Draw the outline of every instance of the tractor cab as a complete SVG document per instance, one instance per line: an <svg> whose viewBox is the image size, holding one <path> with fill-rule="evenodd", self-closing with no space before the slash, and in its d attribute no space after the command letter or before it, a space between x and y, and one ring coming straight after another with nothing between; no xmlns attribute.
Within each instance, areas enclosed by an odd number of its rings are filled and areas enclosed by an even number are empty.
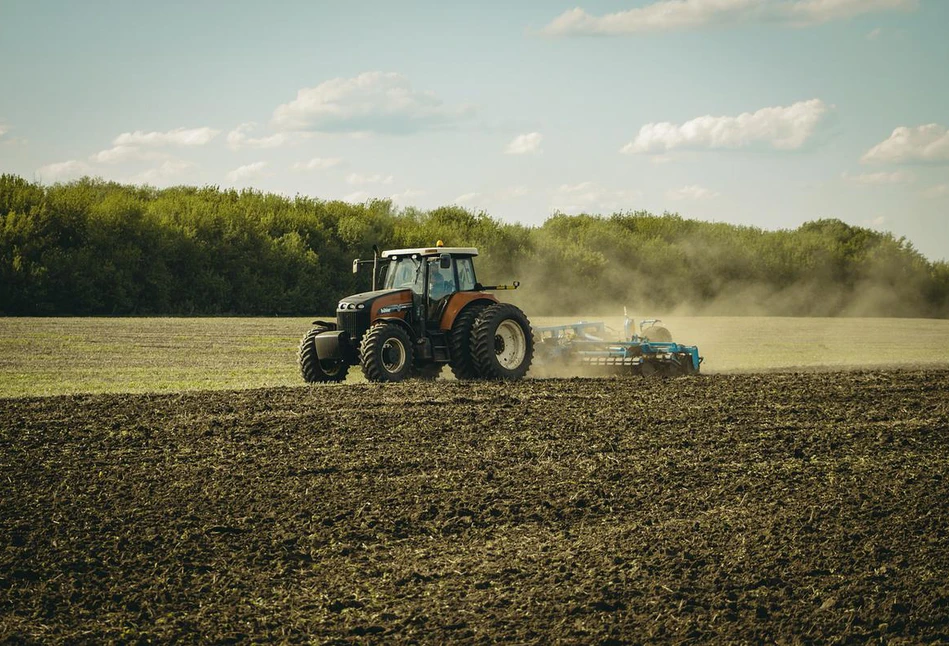
<svg viewBox="0 0 949 646"><path fill-rule="evenodd" d="M383 290L410 290L412 297L414 319L417 324L424 322L428 328L439 329L445 311L452 296L459 292L471 292L478 289L473 261L478 252L473 248L435 246L435 248L407 249L387 251L382 254Z"/></svg>

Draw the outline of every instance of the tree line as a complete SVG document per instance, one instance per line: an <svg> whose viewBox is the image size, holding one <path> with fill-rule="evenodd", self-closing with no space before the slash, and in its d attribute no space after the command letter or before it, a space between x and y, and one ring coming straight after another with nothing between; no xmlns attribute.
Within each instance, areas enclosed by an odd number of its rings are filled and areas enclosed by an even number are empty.
<svg viewBox="0 0 949 646"><path fill-rule="evenodd" d="M477 246L481 252L477 269L483 284L520 279L519 303L536 315L614 312L624 304L645 311L699 314L842 315L938 317L949 316L949 263L928 261L907 240L832 219L813 220L793 230L768 231L753 227L695 221L672 214L625 212L608 215L553 215L537 228L501 222L486 214L451 205L434 209L398 208L386 199L359 204L207 187L152 188L88 179L48 186L7 174L0 176L0 315L331 315L340 296L368 289L368 276L351 274L353 257L369 258L374 244L383 249L432 245L438 238L453 246Z"/></svg>

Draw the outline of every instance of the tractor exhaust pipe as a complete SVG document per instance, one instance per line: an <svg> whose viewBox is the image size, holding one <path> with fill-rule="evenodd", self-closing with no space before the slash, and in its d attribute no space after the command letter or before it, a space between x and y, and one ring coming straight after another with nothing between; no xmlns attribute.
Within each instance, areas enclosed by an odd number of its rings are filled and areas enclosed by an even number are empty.
<svg viewBox="0 0 949 646"><path fill-rule="evenodd" d="M373 254L373 261L372 284L372 292L377 290L378 262L379 256L379 250L378 246L374 244L372 248Z"/></svg>
<svg viewBox="0 0 949 646"><path fill-rule="evenodd" d="M352 269L353 274L357 274L361 265L372 263L372 291L376 291L377 287L379 260L379 249L377 245L373 245L372 248L373 254L373 258L371 261L367 260L361 260L357 258L353 260Z"/></svg>

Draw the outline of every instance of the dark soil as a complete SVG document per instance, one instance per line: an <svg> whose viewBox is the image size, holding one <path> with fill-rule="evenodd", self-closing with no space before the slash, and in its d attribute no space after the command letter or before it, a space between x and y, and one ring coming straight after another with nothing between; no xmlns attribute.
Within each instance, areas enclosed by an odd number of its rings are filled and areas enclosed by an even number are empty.
<svg viewBox="0 0 949 646"><path fill-rule="evenodd" d="M528 380L514 385L452 382L328 386L156 396L80 396L0 401L0 642L180 641L433 642L475 641L610 643L639 642L915 643L949 640L949 371L886 372L711 376L649 381L637 379Z"/></svg>

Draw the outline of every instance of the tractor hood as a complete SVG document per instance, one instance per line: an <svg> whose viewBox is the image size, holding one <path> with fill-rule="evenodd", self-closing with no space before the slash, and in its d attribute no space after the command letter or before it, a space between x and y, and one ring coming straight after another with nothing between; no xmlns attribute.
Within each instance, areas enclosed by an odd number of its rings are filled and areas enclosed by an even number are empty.
<svg viewBox="0 0 949 646"><path fill-rule="evenodd" d="M337 308L337 312L367 310L372 310L373 317L407 309L411 307L412 301L412 292L408 289L391 289L366 292L348 296L340 301Z"/></svg>

